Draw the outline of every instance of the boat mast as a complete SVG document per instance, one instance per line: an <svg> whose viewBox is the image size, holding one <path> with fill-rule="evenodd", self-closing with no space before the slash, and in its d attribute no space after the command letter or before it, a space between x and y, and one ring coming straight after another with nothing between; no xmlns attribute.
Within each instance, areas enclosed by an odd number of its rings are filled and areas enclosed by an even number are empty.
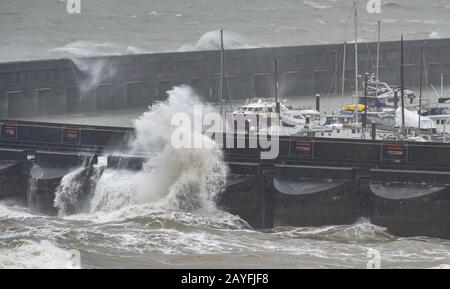
<svg viewBox="0 0 450 289"><path fill-rule="evenodd" d="M381 22L379 19L378 24L378 33L377 48L377 52L376 69L376 95L375 95L377 98L378 94L379 76L379 66L380 48L380 42L381 26Z"/></svg>
<svg viewBox="0 0 450 289"><path fill-rule="evenodd" d="M220 107L220 111L221 117L223 114L223 77L224 59L224 55L223 36L223 29L221 29L220 32L220 82L219 87Z"/></svg>
<svg viewBox="0 0 450 289"><path fill-rule="evenodd" d="M345 76L346 60L346 47L347 43L345 42L344 41L343 56L343 60L342 77L342 87L341 85L342 91L342 98L344 97L345 89Z"/></svg>
<svg viewBox="0 0 450 289"><path fill-rule="evenodd" d="M402 111L401 109L402 115L402 132L405 137L406 137L405 124L405 108L404 89L404 48L403 33L401 36L401 63L400 67L401 77L401 88L400 86L401 92L401 99Z"/></svg>
<svg viewBox="0 0 450 289"><path fill-rule="evenodd" d="M281 121L280 104L278 97L278 64L277 59L275 56L274 65L274 87L275 105L275 112L277 119L276 127L277 125L277 127L281 125Z"/></svg>
<svg viewBox="0 0 450 289"><path fill-rule="evenodd" d="M369 77L368 73L365 73L364 86L364 108L363 123L364 133L366 132L367 124L367 106L368 100L367 102L368 88L368 77Z"/></svg>
<svg viewBox="0 0 450 289"><path fill-rule="evenodd" d="M279 114L280 112L280 105L278 99L278 65L277 60L275 57L274 64L274 92L276 107L276 113Z"/></svg>
<svg viewBox="0 0 450 289"><path fill-rule="evenodd" d="M421 125L421 121L422 103L422 99L423 81L423 76L424 58L424 45L425 45L424 41L422 41L421 46L421 61L420 74L419 93L419 106L418 115L419 119L418 126L418 132L420 136Z"/></svg>
<svg viewBox="0 0 450 289"><path fill-rule="evenodd" d="M354 4L354 26L355 32L354 30L355 38L355 96L358 101L359 90L358 87L358 36L357 17L358 17L357 10L357 1L354 1L353 6ZM357 122L358 102L357 100L356 102L354 115L355 113L355 123Z"/></svg>

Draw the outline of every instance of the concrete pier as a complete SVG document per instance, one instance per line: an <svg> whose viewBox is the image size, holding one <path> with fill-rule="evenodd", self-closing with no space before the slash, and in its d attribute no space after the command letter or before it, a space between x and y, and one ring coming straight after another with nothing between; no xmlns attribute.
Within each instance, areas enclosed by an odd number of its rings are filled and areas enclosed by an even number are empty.
<svg viewBox="0 0 450 289"><path fill-rule="evenodd" d="M24 204L26 204L26 198L28 186L27 185L30 163L27 161L28 151L26 150L8 149L0 149L0 199L7 199Z"/></svg>
<svg viewBox="0 0 450 289"><path fill-rule="evenodd" d="M90 160L90 164L96 163L96 156L87 154L77 153L43 152L38 151L34 153L35 159L30 170L29 179L28 181L29 185L27 193L27 203L29 207L36 211L50 215L57 215L57 210L54 205L54 203L56 190L61 183L62 178L66 175L83 166L87 166L86 162Z"/></svg>
<svg viewBox="0 0 450 289"><path fill-rule="evenodd" d="M94 152L110 149L125 149L133 133L131 128L105 127L84 125L62 124L8 120L0 120L0 146L13 148L20 147L36 150L47 151L83 151Z"/></svg>
<svg viewBox="0 0 450 289"><path fill-rule="evenodd" d="M450 144L425 143L293 137L279 137L280 152L277 158L270 160L260 160L261 148L224 148L224 156L230 172L225 191L216 199L218 207L242 218L255 228L262 229L277 226L316 226L350 224L362 217L367 217L375 224L386 227L389 231L400 236L425 236L443 238L450 238L450 167ZM88 201L97 180L89 177L95 172L91 168L95 161L95 155L102 154L108 156L107 169L140 171L147 159L146 155L130 156L109 152L121 150L124 141L133 137L133 130L116 128L71 126L71 130L80 132L81 140L76 144L66 142L63 132L67 125L61 124L51 124L15 123L15 128L10 121L4 121L0 138L0 177L1 199L27 196L28 206L38 211L51 215L57 214L54 205L55 193L63 177L76 170L80 171L76 178L81 184L77 197L79 202ZM80 207L70 204L64 209L70 213L80 212ZM250 143L252 135L235 135L234 139L245 138ZM225 134L219 137L225 144L230 135ZM91 133L84 139L84 128ZM102 136L98 138L92 138L92 134ZM98 145L92 145L95 140L99 141ZM119 133L123 139L118 138Z"/></svg>
<svg viewBox="0 0 450 289"><path fill-rule="evenodd" d="M283 165L276 165L277 172L273 179L273 214L274 226L316 226L349 224L354 223L360 215L360 210L359 193L354 169L346 167L326 167Z"/></svg>
<svg viewBox="0 0 450 289"><path fill-rule="evenodd" d="M271 195L267 189L270 185L271 179L261 173L261 166L256 163L229 163L230 169L230 174L227 180L227 189L219 197L218 202L218 207L233 214L238 215L252 226L259 229L270 228L273 226Z"/></svg>
<svg viewBox="0 0 450 289"><path fill-rule="evenodd" d="M371 172L372 177L370 185L371 195L371 208L370 219L374 224L386 227L393 233L402 236L427 236L445 238L450 238L450 172L408 171L373 170Z"/></svg>

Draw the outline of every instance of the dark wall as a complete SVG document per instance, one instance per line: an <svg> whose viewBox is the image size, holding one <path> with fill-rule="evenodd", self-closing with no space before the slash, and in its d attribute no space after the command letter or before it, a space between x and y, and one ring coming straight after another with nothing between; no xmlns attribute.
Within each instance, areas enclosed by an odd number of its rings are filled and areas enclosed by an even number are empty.
<svg viewBox="0 0 450 289"><path fill-rule="evenodd" d="M0 144L2 147L25 148L36 150L61 151L74 151L87 150L96 152L100 152L105 149L109 149L118 150L127 146L129 140L133 137L133 133L131 129L127 128L92 126L82 126L78 125L15 121L5 120L0 120Z"/></svg>
<svg viewBox="0 0 450 289"><path fill-rule="evenodd" d="M205 100L216 101L218 97L218 82L220 67L218 51L201 51L197 52L167 53L86 58L71 60L67 59L6 63L0 63L0 117L14 117L58 114L56 113L94 111L148 106L156 100L165 99L166 91L176 84L190 84ZM241 99L270 96L273 94L273 68L274 58L278 58L280 90L281 96L311 95L317 93L328 94L339 94L341 90L343 45L328 45L230 50L225 52L225 61L224 98ZM440 83L440 75L444 74L445 84L449 84L450 72L450 39L427 40L426 49L426 63L427 81L437 87ZM381 44L380 75L383 80L395 84L399 83L399 42L385 42ZM405 84L410 87L417 86L419 79L420 49L420 41L405 41ZM359 73L375 71L376 43L362 43L359 48L360 53ZM347 50L345 84L348 91L354 90L354 47L349 43Z"/></svg>
<svg viewBox="0 0 450 289"><path fill-rule="evenodd" d="M274 160L261 160L260 148L249 148L249 144L255 144L256 140L249 141L248 136L240 135L234 138L234 146L224 148L227 161L253 163L286 163L327 166L345 166L373 168L385 168L406 169L450 171L450 144L384 141L337 139L298 137L279 137L279 157ZM6 147L24 148L57 151L62 150L77 151L82 150L101 151L105 149L119 150L126 147L129 142L134 136L134 131L130 128L123 128L92 126L81 126L62 124L0 120L0 145ZM245 138L246 148L236 148L238 138ZM221 139L227 145L227 137L232 137L232 134L224 134ZM434 157L439 154L439 158Z"/></svg>

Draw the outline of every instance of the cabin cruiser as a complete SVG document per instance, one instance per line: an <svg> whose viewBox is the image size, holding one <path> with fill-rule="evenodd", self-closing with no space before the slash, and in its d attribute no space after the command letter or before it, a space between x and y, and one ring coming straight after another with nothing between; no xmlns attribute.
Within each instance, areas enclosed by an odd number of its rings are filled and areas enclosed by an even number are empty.
<svg viewBox="0 0 450 289"><path fill-rule="evenodd" d="M314 129L309 131L309 136L318 137L345 139L372 139L372 132L370 126L367 126L367 128L363 128L361 122L362 116L359 112L356 121L354 115L345 112L341 114L329 115L323 117L324 121L323 125ZM375 136L377 140L382 140L392 136L392 132L377 129Z"/></svg>
<svg viewBox="0 0 450 289"><path fill-rule="evenodd" d="M450 130L450 108L448 107L444 107L438 106L440 107L435 107L426 109L426 110L421 112L421 115L425 118L429 119L433 122L435 126L436 132L440 134L449 132Z"/></svg>
<svg viewBox="0 0 450 289"><path fill-rule="evenodd" d="M371 139L371 134L370 130L365 130L362 128L350 128L345 127L341 128L334 128L329 130L325 129L319 129L315 131L314 132L314 137L336 138L339 139Z"/></svg>
<svg viewBox="0 0 450 289"><path fill-rule="evenodd" d="M292 107L292 111L294 111L298 114L304 116L306 122L305 127L305 128L310 129L321 126L321 123L322 115L319 111L311 109L293 109Z"/></svg>
<svg viewBox="0 0 450 289"><path fill-rule="evenodd" d="M375 123L380 125L389 126L394 126L395 111L394 109L384 108L378 109L371 107L367 107L367 113L365 110L365 106L362 104L355 105L353 104L351 105L347 105L342 108L339 112L335 113L336 114L343 116L345 115L347 119L343 119L343 120L339 122L354 122L355 118L355 111L357 115L356 120L360 123L362 123L363 114L367 114L367 123Z"/></svg>
<svg viewBox="0 0 450 289"><path fill-rule="evenodd" d="M356 106L354 105L350 105L345 107L340 111L330 115L325 115L321 117L320 125L314 127L307 132L309 136L318 137L334 138L349 139L369 139L371 136L370 130L365 130L362 128L361 117L361 112L364 106L360 105ZM355 119L354 108L358 109L357 115Z"/></svg>
<svg viewBox="0 0 450 289"><path fill-rule="evenodd" d="M340 110L329 115L325 115L321 117L320 125L308 131L307 134L314 137L336 138L343 139L372 139L371 123L374 123L384 125L385 121L384 118L390 119L391 117L390 113L380 111L376 112L368 110L367 113L368 126L364 129L362 123L365 112L365 106L361 104L353 104L345 106ZM390 131L376 129L375 139L381 140L393 137L393 133Z"/></svg>
<svg viewBox="0 0 450 289"><path fill-rule="evenodd" d="M438 100L438 107L445 107L450 108L450 98L442 97L441 96Z"/></svg>
<svg viewBox="0 0 450 289"><path fill-rule="evenodd" d="M322 118L323 120L321 124L321 127L327 129L342 128L345 126L352 126L354 127L361 126L361 118L359 113L355 122L355 116L353 115L344 111L338 114L327 115Z"/></svg>
<svg viewBox="0 0 450 289"><path fill-rule="evenodd" d="M400 87L396 86L389 85L385 82L377 81L372 77L367 84L367 106L371 107L380 108L388 107L389 108L395 108L401 105L401 91ZM405 107L412 106L417 106L418 102L417 98L414 92L408 89L404 89L405 101ZM360 103L364 103L364 97L360 97ZM394 97L397 93L397 99ZM363 82L363 90L365 84Z"/></svg>
<svg viewBox="0 0 450 289"><path fill-rule="evenodd" d="M268 120L276 119L277 115L276 110L276 103L275 101L260 99L252 99L245 104L246 105L241 106L235 111L233 113L233 118L236 119L240 116L242 116L247 119L251 119L253 115L254 116L258 116L261 123L267 123ZM304 128L308 124L315 120L315 117L313 121L311 118L312 113L299 110L289 107L283 103L280 103L280 122L283 127L291 127ZM308 118L304 116L307 114Z"/></svg>

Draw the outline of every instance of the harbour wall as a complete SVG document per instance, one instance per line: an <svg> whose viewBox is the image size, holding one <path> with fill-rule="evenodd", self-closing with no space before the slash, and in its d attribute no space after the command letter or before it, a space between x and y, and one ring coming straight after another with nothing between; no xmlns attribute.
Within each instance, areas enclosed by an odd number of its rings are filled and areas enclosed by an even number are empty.
<svg viewBox="0 0 450 289"><path fill-rule="evenodd" d="M205 101L218 101L218 93L220 70L220 62L219 51L198 51L194 52L181 52L66 59L44 60L22 62L0 63L0 118L14 118L84 112L126 109L136 107L145 107L155 102L166 98L166 91L175 85L187 84L192 86ZM322 94L341 94L342 85L343 43L333 45L323 45L226 50L225 55L225 69L223 92L223 98L233 100L273 96L274 58L278 61L279 94L283 97ZM426 41L425 74L425 83L439 87L442 73L444 76L444 85L450 85L450 39L436 39ZM392 84L399 84L400 74L400 42L382 42L381 46L379 71L381 79ZM408 87L418 87L420 69L421 41L405 41L405 82ZM376 57L376 43L362 43L359 47L359 73L375 73ZM345 88L350 94L354 89L355 62L353 45L348 44L346 51Z"/></svg>
<svg viewBox="0 0 450 289"><path fill-rule="evenodd" d="M83 125L63 124L35 122L8 120L0 120L0 147L28 149L47 151L85 151L97 153L107 150L119 150L126 147L129 139L134 135L132 128L114 127L108 127Z"/></svg>
<svg viewBox="0 0 450 289"><path fill-rule="evenodd" d="M425 171L429 170L450 171L450 144L444 143L376 140L341 139L292 136L279 136L277 143L279 152L276 158L267 160L261 159L261 152L269 150L261 148L256 135L216 133L213 137L219 145L224 145L223 149L226 161L231 162L260 163L272 166L277 163L289 163L310 165L319 164L329 166L356 166L366 168L389 168ZM130 128L110 127L53 123L6 120L0 120L0 147L30 150L65 152L86 152L97 154L113 151L126 151L128 143L134 136L134 130ZM244 144L245 148L238 148L238 144ZM249 144L259 144L255 147Z"/></svg>

